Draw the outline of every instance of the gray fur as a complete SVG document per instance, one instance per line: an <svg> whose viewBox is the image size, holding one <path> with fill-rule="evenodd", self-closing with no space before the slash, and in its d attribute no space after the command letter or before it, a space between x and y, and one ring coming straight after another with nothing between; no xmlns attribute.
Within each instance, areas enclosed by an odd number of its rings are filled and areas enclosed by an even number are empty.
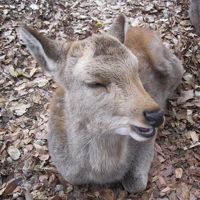
<svg viewBox="0 0 200 200"><path fill-rule="evenodd" d="M189 12L190 20L193 25L195 28L198 35L200 35L200 0L190 0L190 5Z"/></svg>
<svg viewBox="0 0 200 200"><path fill-rule="evenodd" d="M115 38L106 34L94 35L82 41L71 42L61 46L60 50L62 53L61 57L66 59L56 63L53 72L60 85L55 94L51 104L51 111L49 123L48 140L50 154L53 161L58 170L66 180L73 184L96 183L103 184L121 181L125 189L130 192L137 192L145 190L148 178L148 174L153 158L155 136L142 142L140 137L130 135L130 125L132 124L146 128L150 127L145 120L143 113L146 110L155 110L160 108L179 83L182 76L183 69L177 58L164 47L159 39L154 39L152 45L144 40L144 44L149 50L142 58L137 53L137 45L133 42L129 41L132 33L126 35L125 40L125 46L121 43L126 20L123 15L116 21L117 25L114 24L110 33L114 33ZM158 41L158 49L161 53L159 60L153 58L155 54L151 54ZM165 83L155 75L158 72L167 78ZM157 38L156 34L148 30L143 30L148 38L149 33ZM143 88L139 75L147 91ZM144 66L149 74L141 72L145 71ZM144 56L149 56L150 60L145 58ZM151 58L156 62L150 62ZM133 45L128 46L126 42ZM52 51L50 55L55 55ZM157 104L153 99L157 100ZM152 97L147 93L148 91Z"/></svg>

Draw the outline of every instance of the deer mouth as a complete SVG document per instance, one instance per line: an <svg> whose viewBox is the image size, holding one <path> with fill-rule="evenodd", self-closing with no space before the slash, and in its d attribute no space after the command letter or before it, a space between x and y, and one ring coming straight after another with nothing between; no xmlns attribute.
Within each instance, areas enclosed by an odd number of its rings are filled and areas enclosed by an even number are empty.
<svg viewBox="0 0 200 200"><path fill-rule="evenodd" d="M116 134L130 136L135 140L139 142L146 141L152 138L156 133L156 128L152 127L150 127L146 128L137 126L130 124L127 126L123 126L113 130L112 132Z"/></svg>
<svg viewBox="0 0 200 200"><path fill-rule="evenodd" d="M155 128L151 127L152 128L145 128L132 125L130 126L132 131L141 136L145 138L150 138L154 136L156 132Z"/></svg>

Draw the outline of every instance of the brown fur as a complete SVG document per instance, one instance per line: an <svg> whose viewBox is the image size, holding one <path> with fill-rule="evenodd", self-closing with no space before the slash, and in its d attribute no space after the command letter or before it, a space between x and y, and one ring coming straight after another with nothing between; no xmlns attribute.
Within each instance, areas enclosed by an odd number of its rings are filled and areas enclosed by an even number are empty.
<svg viewBox="0 0 200 200"><path fill-rule="evenodd" d="M54 123L54 125L53 125L55 133L62 134L66 133L65 132L65 119L64 110L62 109L64 104L64 89L60 86L59 85L55 92L50 104L50 114L52 117L52 123Z"/></svg>
<svg viewBox="0 0 200 200"><path fill-rule="evenodd" d="M138 27L133 27L129 29L126 36L125 44L138 58L141 65L140 67L142 67L142 64L145 62L150 64L150 67L154 67L159 60L160 56L160 47L161 41L160 39L155 32L146 28Z"/></svg>
<svg viewBox="0 0 200 200"><path fill-rule="evenodd" d="M156 102L164 108L165 106L166 99L172 95L174 90L178 85L181 80L181 74L183 73L183 69L180 63L176 57L163 45L161 40L158 34L154 31L146 28L140 27L133 27L128 30L126 37L125 44L137 57L139 61L139 73L145 89L149 92ZM154 83L154 87L151 86L153 81Z"/></svg>

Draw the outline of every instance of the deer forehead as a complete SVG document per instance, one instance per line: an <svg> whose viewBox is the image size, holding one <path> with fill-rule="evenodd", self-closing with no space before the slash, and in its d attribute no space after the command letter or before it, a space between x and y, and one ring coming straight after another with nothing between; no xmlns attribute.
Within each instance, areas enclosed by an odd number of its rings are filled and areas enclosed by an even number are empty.
<svg viewBox="0 0 200 200"><path fill-rule="evenodd" d="M81 56L75 66L73 72L74 76L84 81L86 80L98 78L107 79L118 78L123 77L123 79L126 77L132 76L138 72L138 61L135 55L128 49L116 39L110 36L104 35L96 35L87 39L84 45Z"/></svg>

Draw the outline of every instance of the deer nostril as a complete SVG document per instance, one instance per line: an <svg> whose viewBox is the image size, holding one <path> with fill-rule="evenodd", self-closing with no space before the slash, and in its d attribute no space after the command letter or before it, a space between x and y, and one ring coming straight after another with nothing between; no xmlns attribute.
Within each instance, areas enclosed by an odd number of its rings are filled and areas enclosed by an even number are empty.
<svg viewBox="0 0 200 200"><path fill-rule="evenodd" d="M161 125L164 121L164 110L162 109L154 111L144 111L144 115L149 125L154 126L152 127L157 127Z"/></svg>

